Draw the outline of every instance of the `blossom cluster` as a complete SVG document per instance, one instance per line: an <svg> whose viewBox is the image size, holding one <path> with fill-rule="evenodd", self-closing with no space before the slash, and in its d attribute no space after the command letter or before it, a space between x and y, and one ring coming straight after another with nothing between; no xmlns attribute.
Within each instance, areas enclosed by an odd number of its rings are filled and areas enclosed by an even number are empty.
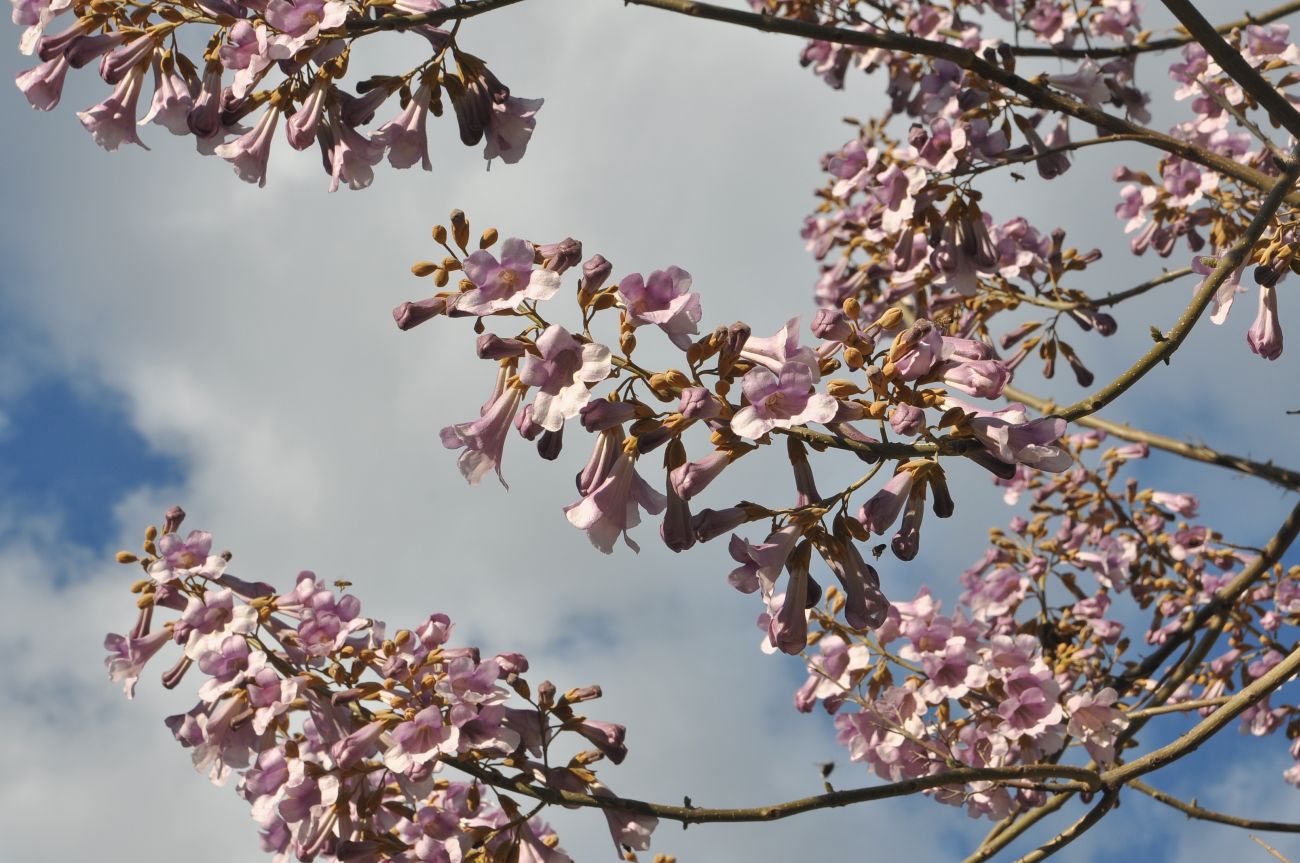
<svg viewBox="0 0 1300 863"><path fill-rule="evenodd" d="M846 618L859 628L879 625L885 605L877 574L856 549L872 533L883 534L904 513L892 550L901 561L916 556L928 488L936 517L949 517L955 509L937 453L953 446L997 474L1010 477L1019 465L1050 471L1064 471L1072 460L1058 443L1066 424L1054 416L1031 420L1022 406L983 409L963 399L997 399L1011 378L1011 368L988 343L949 333L938 322L893 308L868 321L854 299L816 314L808 345L798 317L771 336L755 336L743 321L702 332L703 309L689 273L679 267L614 277L613 265L599 254L585 260L578 240L538 245L515 237L500 242L496 229L487 230L472 253L468 218L455 210L449 227L437 225L433 235L447 253L442 262L418 261L412 272L443 287L459 272L458 286L393 310L404 331L439 316L475 318L478 356L496 366L495 384L475 419L445 427L441 435L444 446L458 450L460 471L472 485L491 471L501 476L506 442L513 432L536 443L539 456L554 460L563 446L566 426L596 435L590 459L576 478L580 499L566 508L566 516L601 552L610 553L620 536L635 550L630 532L647 514L663 515L659 536L678 553L757 520L771 521L766 539L758 545L732 534L731 554L741 565L728 581L744 593L760 591L773 617L772 643L797 654L804 642L802 606L778 612L780 596L799 597L807 607L816 603L821 589L807 566L815 548L847 593ZM785 436L795 491L794 507L743 502L723 508L699 508L697 499L732 462L773 442L773 435ZM828 498L818 492L803 441L823 449L827 441L852 448L875 466L865 478ZM893 479L855 515L848 511L852 495L886 465L872 448L885 443L891 433L932 447L931 458L900 458ZM555 297L568 270L580 271L576 292L581 324L570 329L543 316L543 304ZM646 328L657 328L682 358L681 367L653 370L634 354ZM664 476L652 484L638 471L639 458L662 447ZM692 426L707 434L708 450L692 460L685 441ZM604 344L593 333L594 325L617 314L618 338ZM484 323L497 319L523 326L503 335L487 331ZM824 379L842 367L852 378ZM776 589L784 569L790 573L783 592Z"/></svg>
<svg viewBox="0 0 1300 863"><path fill-rule="evenodd" d="M823 161L830 176L819 209L805 223L804 236L823 269L815 289L819 302L837 304L851 294L871 308L929 288L931 307L965 306L963 313L984 322L998 312L1026 303L1056 310L1050 322L1035 322L1001 336L1006 348L1047 323L1042 334L1026 340L1020 355L1037 346L1049 378L1058 354L1066 359L1084 387L1092 378L1075 349L1059 338L1054 325L1065 314L1085 330L1112 334L1116 320L1088 293L1061 282L1064 272L1084 269L1099 253L1063 249L1059 230L1048 236L1018 216L1000 224L979 206L981 193L970 185L974 177L996 168L1032 162L1040 178L1051 181L1069 171L1071 150L1108 143L1107 137L1073 140L1070 115L1044 110L951 61L813 40L805 48L800 61L839 89L850 66L887 75L888 109L860 123L859 135ZM816 4L819 23L853 29L866 25L980 52L1022 75L1034 56L1019 49L1021 35L1032 38L1052 63L1033 82L1072 99L1079 108L1119 110L1130 122L1149 123L1151 94L1136 85L1136 64L1145 44L1139 6L1129 0L1094 0L1084 3L1038 0L1017 13L1011 4L978 1L942 9L925 2ZM1115 211L1137 256L1151 249L1167 259L1185 237L1193 268L1207 273L1201 254L1221 255L1242 235L1248 218L1247 202L1259 192L1191 155L1166 152L1151 173L1120 166L1114 178L1123 184ZM1272 143L1261 130L1268 118L1247 91L1221 70L1202 44L1190 40L1167 67L1178 101L1188 101L1194 116L1169 129L1169 138L1194 145L1200 154L1223 157L1265 178L1278 175L1277 160L1291 142ZM1276 287L1293 265L1294 230L1282 222L1220 289L1214 301L1212 321L1223 324L1248 264L1253 264L1259 295L1257 315L1246 336L1251 351L1271 361L1283 350ZM1284 94L1300 80L1295 67L1300 55L1286 23L1249 24L1228 34L1230 45ZM757 11L799 18L808 5L781 0L750 0ZM963 303L978 287L981 301ZM843 250L837 260L826 260L833 248Z"/></svg>
<svg viewBox="0 0 1300 863"><path fill-rule="evenodd" d="M602 695L595 685L561 692L548 680L532 689L524 678L530 663L517 652L484 657L477 648L452 646L453 622L444 614L434 613L417 626L388 633L383 622L364 617L346 582L325 583L312 572L300 572L291 590L281 593L268 583L244 581L228 571L229 553L213 554L212 535L203 531L177 532L185 513L174 507L161 528L146 531L142 556L121 551L118 561L142 566L144 576L132 586L140 613L129 633L106 636L108 674L131 696L147 663L170 645L178 657L161 675L164 687L177 688L186 676L201 675L195 707L164 720L179 744L189 750L194 767L220 786L234 777L236 792L248 802L265 849L277 861L337 860L408 863L514 860L541 863L569 862L550 826L518 801L479 780L453 781L445 768L504 779L503 768L535 787L609 796L612 792L596 778L595 765L604 758L620 764L627 754L624 726L582 716L577 707ZM620 855L647 848L656 818L608 810L605 817ZM584 747L566 761L556 757L568 740Z"/></svg>
<svg viewBox="0 0 1300 863"><path fill-rule="evenodd" d="M793 697L796 708L807 713L819 702L834 718L838 739L854 760L889 781L941 774L955 767L1003 767L1062 758L1067 747L1078 747L1095 765L1112 766L1141 725L1129 719L1143 708L1168 704L1209 715L1237 687L1266 674L1290 650L1300 625L1300 567L1274 568L1233 608L1227 649L1206 657L1174 688L1167 685L1168 668L1134 678L1138 662L1126 657L1138 632L1149 647L1163 644L1253 559L1204 526L1186 520L1196 517L1199 503L1192 495L1139 488L1136 480L1116 480L1125 464L1148 455L1143 444L1107 449L1094 468L1084 465L1084 452L1100 448L1104 432L1070 435L1069 446L1079 460L1070 470L1050 477L1021 470L1005 485L1008 504L1030 497L1029 518L1015 516L1008 531L993 530L991 548L959 577L963 590L951 615L926 586L911 601L890 603L883 622L872 634L853 630L835 619L845 597L835 590L809 615L815 627L805 655L809 676ZM929 791L941 802L965 807L971 816L1000 819L1044 803L1044 789L991 784ZM1270 696L1241 715L1241 732L1260 736L1300 722L1300 704L1274 704ZM1287 771L1286 780L1299 786L1299 765ZM1152 615L1143 627L1141 609Z"/></svg>
<svg viewBox="0 0 1300 863"><path fill-rule="evenodd" d="M344 184L355 190L371 185L374 167L386 156L392 167L431 170L426 127L429 114L442 115L444 92L455 110L462 142L471 147L483 142L485 159L516 163L526 150L542 100L518 98L477 57L458 48L455 29L448 31L429 23L445 5L439 0L247 0L223 0L83 3L70 0L14 0L13 22L25 26L20 49L39 58L39 65L16 76L17 85L34 108L47 112L58 105L67 73L98 60L100 77L114 89L102 102L77 114L98 145L110 151L128 143L145 147L136 125L157 124L175 135L194 137L199 153L214 154L230 162L240 180L265 185L272 142L282 118L289 146L300 151L318 144L331 191ZM359 83L354 96L338 86L346 76L355 40L396 26L426 39L431 57L403 74L373 76ZM401 103L394 116L368 133L362 131L392 101ZM198 43L197 27L212 31L200 53L182 51L181 38ZM153 97L143 112L140 104L147 76L152 76ZM261 108L261 115L247 127L242 122Z"/></svg>

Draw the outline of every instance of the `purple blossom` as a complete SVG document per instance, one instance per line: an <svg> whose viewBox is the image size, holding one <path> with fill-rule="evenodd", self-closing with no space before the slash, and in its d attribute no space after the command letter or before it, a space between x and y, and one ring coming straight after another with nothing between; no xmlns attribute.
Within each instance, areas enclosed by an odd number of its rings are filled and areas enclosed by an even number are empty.
<svg viewBox="0 0 1300 863"><path fill-rule="evenodd" d="M15 77L16 84L34 109L42 111L50 111L59 103L66 74L70 66L66 58L61 54L29 70L20 73Z"/></svg>
<svg viewBox="0 0 1300 863"><path fill-rule="evenodd" d="M536 124L535 116L544 103L544 99L529 99L507 96L503 101L492 101L488 121L484 131L485 144L483 157L490 162L494 158L500 157L506 164L515 164L523 157Z"/></svg>
<svg viewBox="0 0 1300 863"><path fill-rule="evenodd" d="M690 291L692 280L690 274L676 266L671 266L666 270L653 271L645 281L639 273L633 273L620 280L618 287L618 297L625 307L628 321L635 327L645 325L658 325L678 349L686 350L691 344L691 336L698 332L698 323L702 316L699 294Z"/></svg>
<svg viewBox="0 0 1300 863"><path fill-rule="evenodd" d="M430 104L431 86L426 80L416 91L400 114L375 132L373 140L383 143L388 149L388 160L394 168L402 169L409 168L419 161L426 172L432 170L428 149L426 126Z"/></svg>
<svg viewBox="0 0 1300 863"><path fill-rule="evenodd" d="M534 422L549 431L559 431L567 419L577 415L590 399L590 385L607 379L611 370L611 350L606 346L594 343L581 344L560 325L550 325L535 342L541 356L527 355L519 367L520 382L539 389L534 399L532 417Z"/></svg>
<svg viewBox="0 0 1300 863"><path fill-rule="evenodd" d="M276 127L280 114L279 106L273 104L264 113L252 130L231 142L219 145L214 150L215 154L231 163L237 175L243 181L257 184L260 188L265 186L268 161Z"/></svg>
<svg viewBox="0 0 1300 863"><path fill-rule="evenodd" d="M1281 355L1283 347L1283 336L1278 317L1276 291L1274 285L1261 285L1257 317L1247 333L1247 342L1252 352L1268 360L1275 360Z"/></svg>
<svg viewBox="0 0 1300 863"><path fill-rule="evenodd" d="M800 361L787 361L780 368L779 376L764 365L756 365L742 378L742 389L750 404L737 411L731 422L731 430L738 435L752 439L760 438L775 428L790 428L797 425L829 422L837 413L838 401L828 394L812 392L814 378L809 366Z"/></svg>
<svg viewBox="0 0 1300 863"><path fill-rule="evenodd" d="M484 315L518 306L524 299L541 300L549 299L559 289L560 275L547 269L534 269L534 252L531 244L519 238L510 238L503 243L500 262L487 250L478 250L467 257L463 265L465 274L476 287L462 294L457 305L458 311L473 315Z"/></svg>
<svg viewBox="0 0 1300 863"><path fill-rule="evenodd" d="M410 773L413 769L436 760L440 755L454 755L457 750L459 731L455 726L444 724L441 710L436 707L426 707L418 712L414 718L397 726L391 733L392 743L383 755L385 767L397 773Z"/></svg>
<svg viewBox="0 0 1300 863"><path fill-rule="evenodd" d="M671 471L669 475L670 487L683 499L688 501L701 492L713 481L732 460L727 452L715 451L700 460L683 464Z"/></svg>
<svg viewBox="0 0 1300 863"><path fill-rule="evenodd" d="M82 124L93 136L97 144L106 150L114 151L123 143L134 143L145 149L149 149L138 137L136 130L137 107L147 63L142 63L131 68L116 86L106 101L77 114Z"/></svg>
<svg viewBox="0 0 1300 863"><path fill-rule="evenodd" d="M762 587L764 596L770 596L781 571L802 531L795 525L786 525L768 536L762 544L754 545L733 533L729 547L729 554L740 565L727 576L728 583L743 593L753 593Z"/></svg>
<svg viewBox="0 0 1300 863"><path fill-rule="evenodd" d="M665 496L654 489L636 472L633 459L625 452L619 452L601 481L584 494L582 500L565 508L566 517L572 525L587 532L588 537L595 547L605 554L612 553L615 540L621 535L632 551L639 551L639 547L626 532L640 523L640 508L651 514L661 513L667 502Z"/></svg>
<svg viewBox="0 0 1300 863"><path fill-rule="evenodd" d="M516 386L506 386L498 393L478 420L444 427L441 432L441 439L444 446L450 449L464 448L464 452L458 457L458 464L463 475L471 485L477 484L490 468L495 470L502 485L508 487L501 473L501 463L506 437L521 401L522 391Z"/></svg>
<svg viewBox="0 0 1300 863"><path fill-rule="evenodd" d="M779 375L788 362L797 362L807 366L814 382L820 379L820 365L816 352L810 347L801 347L799 333L800 317L791 318L775 335L768 337L757 337L750 334L748 328L744 329L744 341L739 353L740 358L750 361Z"/></svg>

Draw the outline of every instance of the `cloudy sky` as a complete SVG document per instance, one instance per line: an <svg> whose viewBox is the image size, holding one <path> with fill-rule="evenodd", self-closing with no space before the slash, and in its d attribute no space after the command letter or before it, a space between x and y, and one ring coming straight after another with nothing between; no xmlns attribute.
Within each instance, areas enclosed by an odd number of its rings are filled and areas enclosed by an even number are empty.
<svg viewBox="0 0 1300 863"><path fill-rule="evenodd" d="M607 694L596 715L628 724L631 757L605 777L620 794L675 803L686 793L699 805L754 805L819 792L816 762L838 759L841 788L868 780L842 757L824 715L798 716L789 701L802 676L798 661L759 653L755 605L724 584L730 564L721 541L675 557L642 528L643 553L602 557L563 518L584 453L576 435L558 463L541 463L516 441L505 457L510 493L491 482L469 490L436 435L442 425L472 418L491 385L491 368L472 360L470 327L441 322L401 335L388 310L428 291L406 271L412 260L437 256L428 228L459 206L480 226L543 241L574 235L625 273L679 265L693 273L709 326L743 318L762 334L810 307L815 268L797 235L819 177L817 157L848 138L841 118L873 111L876 82L859 79L837 94L795 65L799 43L598 0L577 4L534 0L465 25L462 45L484 56L517 95L547 98L526 160L486 171L479 151L461 147L450 119L431 125L432 175L381 169L371 190L329 196L317 157L276 146L265 191L239 183L226 165L151 126L142 133L153 150L99 151L72 113L103 99L105 87L89 74L72 77L59 110L38 116L15 89L0 90L0 128L5 129L0 291L0 643L6 655L1 723L0 852L7 859L161 860L180 853L195 863L261 859L244 803L192 771L160 719L193 703L145 678L133 703L104 678L101 637L133 620L128 571L111 564L112 551L137 545L141 528L178 502L234 556L235 573L288 586L300 568L352 581L368 613L399 627L441 610L458 620L458 641L529 654L535 673L564 687L599 682ZM1293 465L1300 438L1295 349L1271 365L1248 354L1243 341L1254 303L1245 299L1224 328L1201 325L1172 363L1105 416ZM988 826L920 798L817 814L770 826L661 828L654 847L687 860L958 858ZM1022 213L1042 228L1067 227L1072 244L1107 250L1089 286L1099 293L1149 278L1160 264L1124 255L1107 156L1091 151L1056 185L994 188L995 219ZM1264 818L1296 818L1298 793L1283 784L1284 742L1232 738L1156 783L1205 805ZM1061 860L1267 859L1242 833L1193 823L1144 799L1129 796L1120 811ZM971 473L958 492L958 518L928 527L921 557L882 572L889 595L908 599L923 582L950 596L956 571L979 556L985 529L1010 517L988 482ZM1147 473L1169 490L1200 492L1206 519L1248 543L1265 541L1293 501L1258 482L1157 457ZM1147 324L1168 327L1188 296L1185 282L1148 295L1108 343L1081 342L1101 381L1145 349ZM583 812L554 815L567 849L581 861L614 859L602 818ZM790 492L774 461L752 458L723 491L782 501ZM1067 399L1074 384L1029 376L1022 386ZM392 38L384 62L415 61L408 39ZM1300 321L1293 283L1284 284L1282 318ZM30 65L13 50L0 54L7 79ZM852 465L839 460L822 469L827 488ZM1300 842L1274 845L1300 857Z"/></svg>

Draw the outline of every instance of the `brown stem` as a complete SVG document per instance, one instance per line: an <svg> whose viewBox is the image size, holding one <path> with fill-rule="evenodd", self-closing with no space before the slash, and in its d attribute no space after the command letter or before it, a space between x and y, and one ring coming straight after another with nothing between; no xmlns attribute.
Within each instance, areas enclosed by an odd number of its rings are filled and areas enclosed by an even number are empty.
<svg viewBox="0 0 1300 863"><path fill-rule="evenodd" d="M1275 465L1270 462L1259 462L1245 457L1220 452L1211 448L1182 441L1094 416L1087 416L1078 420L1079 424L1102 430L1124 440L1143 443L1188 459L1216 465L1261 478L1292 491L1300 490L1300 472ZM1022 403L1044 414L1055 413L1055 407L1051 400L1041 398L1009 386L1003 392L1005 398Z"/></svg>
<svg viewBox="0 0 1300 863"><path fill-rule="evenodd" d="M1201 45L1229 76L1281 125L1295 136L1300 138L1300 113L1289 100L1249 64L1238 50L1229 45L1223 37L1188 0L1161 0L1194 40Z"/></svg>
<svg viewBox="0 0 1300 863"><path fill-rule="evenodd" d="M1263 821L1233 816L1200 807L1194 801L1189 803L1152 787L1137 779L1129 780L1128 785L1160 802L1185 813L1190 818L1214 822L1242 828L1272 832L1300 833L1300 824L1294 823Z"/></svg>
<svg viewBox="0 0 1300 863"><path fill-rule="evenodd" d="M701 823L732 823L773 821L816 810L909 795L930 789L979 782L1022 782L1027 780L1060 779L1075 790L1099 790L1101 786L1098 774L1088 768L1057 765L1029 765L1001 768L962 768L934 775L877 786L832 792L771 805L749 808L709 808L661 804L613 796L596 796L534 785L519 778L510 778L472 761L444 757L446 763L494 787L552 804L624 811L688 824Z"/></svg>
<svg viewBox="0 0 1300 863"><path fill-rule="evenodd" d="M1053 855L1071 843L1101 820L1113 806L1118 796L1118 789L1109 789L1093 807L1081 818L1051 840L1032 852L1020 858L1015 863L1037 863Z"/></svg>
<svg viewBox="0 0 1300 863"><path fill-rule="evenodd" d="M1073 795L1069 793L1061 793L1055 795L1042 805L1009 822L997 835L990 834L976 851L967 857L962 863L984 863L1048 815L1060 809Z"/></svg>

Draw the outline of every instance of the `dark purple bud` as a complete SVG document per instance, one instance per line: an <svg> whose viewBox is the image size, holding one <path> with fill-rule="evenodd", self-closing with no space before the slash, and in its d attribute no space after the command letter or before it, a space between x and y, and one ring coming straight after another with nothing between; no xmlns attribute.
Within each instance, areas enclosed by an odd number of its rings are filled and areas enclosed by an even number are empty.
<svg viewBox="0 0 1300 863"><path fill-rule="evenodd" d="M57 34L44 36L37 42L36 53L43 62L47 62L64 53L73 41L87 34L96 27L93 19L89 17L84 17L78 19L73 25Z"/></svg>
<svg viewBox="0 0 1300 863"><path fill-rule="evenodd" d="M523 356L526 351L526 347L524 343L516 339L504 339L492 333L485 333L478 337L476 344L476 354L481 359L497 360Z"/></svg>
<svg viewBox="0 0 1300 863"><path fill-rule="evenodd" d="M728 327L726 338L719 353L718 366L720 375L725 376L729 374L744 345L751 335L751 328L743 322L737 322Z"/></svg>
<svg viewBox="0 0 1300 863"><path fill-rule="evenodd" d="M100 66L100 76L109 84L118 84L132 68L149 60L157 46L157 40L154 36L146 35L137 38L112 50L102 58Z"/></svg>
<svg viewBox="0 0 1300 863"><path fill-rule="evenodd" d="M447 312L447 297L436 296L423 301L413 302L404 302L393 310L393 316L400 330L406 331L437 316Z"/></svg>
<svg viewBox="0 0 1300 863"><path fill-rule="evenodd" d="M678 410L685 419L712 419L719 416L721 409L716 398L706 387L691 387L683 390Z"/></svg>
<svg viewBox="0 0 1300 863"><path fill-rule="evenodd" d="M912 436L920 433L925 423L925 415L923 409L907 404L899 404L894 407L890 414L889 421L890 425L897 434L904 436Z"/></svg>
<svg viewBox="0 0 1300 863"><path fill-rule="evenodd" d="M667 491L667 504L664 519L660 527L660 534L667 547L675 553L679 553L692 547L697 540L692 524L692 517L688 502L674 491L670 481Z"/></svg>
<svg viewBox="0 0 1300 863"><path fill-rule="evenodd" d="M537 253L541 255L544 268L562 274L569 269L578 265L582 255L582 246L580 242L571 238L566 238L557 243L541 245L537 247Z"/></svg>
<svg viewBox="0 0 1300 863"><path fill-rule="evenodd" d="M612 273L612 264L600 254L596 254L582 265L583 274L579 282L578 289L579 301L584 304L601 289Z"/></svg>
<svg viewBox="0 0 1300 863"><path fill-rule="evenodd" d="M637 436L637 453L643 455L653 451L673 437L673 432L663 425L646 433Z"/></svg>
<svg viewBox="0 0 1300 863"><path fill-rule="evenodd" d="M116 32L94 36L80 36L72 40L64 52L65 56L72 68L81 68L125 41L128 34L121 32Z"/></svg>
<svg viewBox="0 0 1300 863"><path fill-rule="evenodd" d="M618 724L586 720L578 726L575 730L589 741L616 765L621 764L627 754L627 748L624 742L626 730L624 726Z"/></svg>
<svg viewBox="0 0 1300 863"><path fill-rule="evenodd" d="M187 124L191 132L199 139L208 139L218 134L221 130L221 112L222 68L219 63L209 63L205 70L201 88L187 116Z"/></svg>
<svg viewBox="0 0 1300 863"><path fill-rule="evenodd" d="M700 542L707 542L716 537L729 532L751 520L749 513L743 507L732 507L720 510L705 509L694 515L692 525L696 535Z"/></svg>
<svg viewBox="0 0 1300 863"><path fill-rule="evenodd" d="M341 117L344 124L349 127L354 128L368 124L372 121L377 110L391 95L391 90L383 86L379 86L371 89L358 98L340 90L337 94L342 106Z"/></svg>
<svg viewBox="0 0 1300 863"><path fill-rule="evenodd" d="M838 341L843 341L851 337L854 331L848 320L839 309L831 308L822 308L817 311L812 322L811 328L814 335L823 340Z"/></svg>
<svg viewBox="0 0 1300 863"><path fill-rule="evenodd" d="M544 430L537 442L537 449L539 456L545 460L555 460L561 453L563 442L563 426L557 431Z"/></svg>
<svg viewBox="0 0 1300 863"><path fill-rule="evenodd" d="M924 513L926 482L914 482L905 506L899 532L894 535L891 542L891 548L898 559L905 561L911 561L919 550L920 529Z"/></svg>
<svg viewBox="0 0 1300 863"><path fill-rule="evenodd" d="M923 148L927 142L929 138L927 131L919 124L913 124L910 128L908 134L908 144L919 150Z"/></svg>
<svg viewBox="0 0 1300 863"><path fill-rule="evenodd" d="M514 425L521 436L530 441L536 440L544 430L542 426L534 421L533 416L534 411L533 404L528 404L516 416Z"/></svg>
<svg viewBox="0 0 1300 863"><path fill-rule="evenodd" d="M584 429L589 432L598 432L613 428L631 420L635 418L635 404L628 402L612 402L604 397L593 399L580 409L580 421Z"/></svg>
<svg viewBox="0 0 1300 863"><path fill-rule="evenodd" d="M186 517L185 511L179 506L174 506L165 513L162 534L167 534L176 532Z"/></svg>

